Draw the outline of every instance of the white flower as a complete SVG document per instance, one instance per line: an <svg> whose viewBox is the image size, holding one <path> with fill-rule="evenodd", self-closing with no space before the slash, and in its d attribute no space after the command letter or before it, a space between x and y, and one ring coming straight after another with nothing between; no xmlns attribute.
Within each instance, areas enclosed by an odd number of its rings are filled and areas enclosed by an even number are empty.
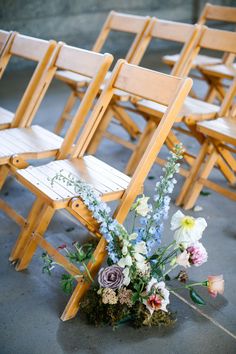
<svg viewBox="0 0 236 354"><path fill-rule="evenodd" d="M129 242L126 240L121 240L123 241L122 254L122 255L126 256L128 253L128 248Z"/></svg>
<svg viewBox="0 0 236 354"><path fill-rule="evenodd" d="M144 261L138 261L136 264L137 269L143 274L147 274L149 272L149 268L150 269L148 264Z"/></svg>
<svg viewBox="0 0 236 354"><path fill-rule="evenodd" d="M147 254L147 250L146 243L143 241L138 242L137 244L135 244L134 248L134 252L136 253Z"/></svg>
<svg viewBox="0 0 236 354"><path fill-rule="evenodd" d="M148 299L143 301L146 306L150 312L151 314L156 310L162 310L167 312L167 308L166 308L169 303L169 291L166 289L164 281L158 282L155 278L151 278L151 279L147 286L146 290L148 295L149 295Z"/></svg>
<svg viewBox="0 0 236 354"><path fill-rule="evenodd" d="M137 233L133 233L129 235L129 240L135 240L137 238L138 234Z"/></svg>
<svg viewBox="0 0 236 354"><path fill-rule="evenodd" d="M129 269L127 266L125 269L124 267L123 273L124 277L123 284L124 286L128 286L130 284L130 280L131 280L129 276Z"/></svg>
<svg viewBox="0 0 236 354"><path fill-rule="evenodd" d="M137 200L137 205L135 209L137 214L138 214L144 217L148 214L149 210L148 202L149 198L150 197L146 197L143 195L142 197Z"/></svg>
<svg viewBox="0 0 236 354"><path fill-rule="evenodd" d="M190 267L189 258L189 254L185 249L183 252L179 254L176 258L176 264L177 264L186 268L189 267Z"/></svg>
<svg viewBox="0 0 236 354"><path fill-rule="evenodd" d="M124 268L127 266L130 267L132 264L132 259L130 255L127 255L127 256L120 259L117 264L121 267Z"/></svg>
<svg viewBox="0 0 236 354"><path fill-rule="evenodd" d="M199 240L202 236L202 234L205 229L207 225L206 220L203 218L196 218L189 216L185 216L181 211L177 211L172 217L171 222L171 230L176 230L174 236L175 241L176 240L177 244L182 244L186 247L190 244L191 244Z"/></svg>

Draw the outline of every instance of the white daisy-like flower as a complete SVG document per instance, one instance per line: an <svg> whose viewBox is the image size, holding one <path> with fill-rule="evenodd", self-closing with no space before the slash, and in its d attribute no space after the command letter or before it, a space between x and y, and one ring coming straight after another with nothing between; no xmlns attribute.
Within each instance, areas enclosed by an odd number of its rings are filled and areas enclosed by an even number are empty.
<svg viewBox="0 0 236 354"><path fill-rule="evenodd" d="M181 244L185 246L186 247L190 244L191 244L199 240L202 236L203 232L207 226L206 220L203 217L195 218L191 216L185 216L181 211L177 211L172 217L171 222L171 230L176 230L174 234L174 238L177 244Z"/></svg>

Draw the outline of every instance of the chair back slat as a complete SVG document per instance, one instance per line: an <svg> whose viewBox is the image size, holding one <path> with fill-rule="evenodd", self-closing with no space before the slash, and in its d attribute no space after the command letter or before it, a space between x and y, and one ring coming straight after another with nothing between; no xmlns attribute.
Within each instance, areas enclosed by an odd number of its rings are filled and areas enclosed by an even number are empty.
<svg viewBox="0 0 236 354"><path fill-rule="evenodd" d="M206 4L206 9L205 16L206 20L211 20L218 21L235 23L236 21L236 8L234 7L221 6L210 4Z"/></svg>
<svg viewBox="0 0 236 354"><path fill-rule="evenodd" d="M203 48L214 50L236 54L236 32L232 32L228 31L206 28L205 32L204 32L200 41L199 45Z"/></svg>
<svg viewBox="0 0 236 354"><path fill-rule="evenodd" d="M177 22L157 19L155 24L150 34L150 35L155 38L184 43L189 40L189 39L192 35L194 31L195 26L190 24Z"/></svg>
<svg viewBox="0 0 236 354"><path fill-rule="evenodd" d="M109 24L110 31L111 30L122 32L126 32L135 34L139 33L143 30L145 21L149 17L131 15L113 12Z"/></svg>
<svg viewBox="0 0 236 354"><path fill-rule="evenodd" d="M168 75L143 68L138 68L137 66L133 65L124 64L121 69L119 76L115 83L114 87L129 93L133 95L152 100L164 105L168 105L176 91L179 86L180 79L176 77L172 77ZM139 83L146 83L143 85Z"/></svg>
<svg viewBox="0 0 236 354"><path fill-rule="evenodd" d="M18 56L29 60L38 61L42 60L48 48L48 41L19 34L16 34L16 35L10 50L10 54L14 56Z"/></svg>
<svg viewBox="0 0 236 354"><path fill-rule="evenodd" d="M65 45L61 48L60 53L55 64L58 69L62 69L71 71L91 78L96 74L98 70L101 65L101 63L104 59L104 55L97 53L93 53L90 51L85 50Z"/></svg>
<svg viewBox="0 0 236 354"><path fill-rule="evenodd" d="M129 48L128 52L124 58L129 62L131 62L133 54L139 44L143 34L150 21L150 17L146 16L138 16L119 13L111 11L107 18L93 47L92 50L97 52L101 51L111 31L115 31L131 33L135 35L135 37L130 48Z"/></svg>
<svg viewBox="0 0 236 354"><path fill-rule="evenodd" d="M143 35L139 45L136 49L132 58L132 64L139 65L152 39L158 39L183 43L180 59L176 64L173 73L175 75L182 76L181 69L183 63L188 57L192 50L196 40L196 38L201 30L201 27L198 25L193 25L184 23L180 23L172 21L161 20L154 17L150 22L146 29L145 33Z"/></svg>

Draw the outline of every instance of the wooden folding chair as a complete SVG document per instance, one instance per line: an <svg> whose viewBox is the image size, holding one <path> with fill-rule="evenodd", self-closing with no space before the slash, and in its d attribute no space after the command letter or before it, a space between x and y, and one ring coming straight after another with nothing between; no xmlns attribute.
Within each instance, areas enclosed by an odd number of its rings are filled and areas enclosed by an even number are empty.
<svg viewBox="0 0 236 354"><path fill-rule="evenodd" d="M98 225L73 188L66 186L59 182L52 188L50 180L59 170L63 169L65 174L72 173L75 177L80 178L94 187L104 201L117 201L117 207L113 215L119 223L123 223L136 196L140 193L143 184L159 152L192 85L192 79L183 79L156 72L129 64L123 60L119 60L84 129L69 160L61 160L39 167L32 167L17 172L17 177L19 181L38 197L34 204L27 221L27 226L23 227L11 255L11 260L19 260L15 269L20 270L27 268L38 245L43 248L71 274L76 275L81 274L77 268L66 260L43 236L56 210L65 209L76 218L100 239L93 256L93 261L88 264L89 273L94 277L103 262L106 255L106 241L99 232ZM92 156L84 156L85 152L114 94L116 89L161 103L167 107L166 111L159 126L153 130L153 134L148 146L132 178L129 177L112 167ZM87 282L78 283L71 297L61 318L67 320L74 317L78 311L80 299L91 285Z"/></svg>
<svg viewBox="0 0 236 354"><path fill-rule="evenodd" d="M193 207L197 200L203 187L205 186L235 201L236 201L236 193L231 189L223 187L216 183L209 180L208 178L220 157L224 161L232 171L235 176L236 172L236 160L233 154L236 154L236 104L234 104L227 116L223 116L227 114L227 109L222 110L222 115L218 119L211 121L204 121L197 124L197 130L204 136L204 140L195 162L192 167L189 175L185 181L176 202L177 205L183 205L183 209L190 209ZM235 98L236 92L236 77L235 77L233 86L229 95Z"/></svg>
<svg viewBox="0 0 236 354"><path fill-rule="evenodd" d="M229 86L229 82L233 80L236 74L236 68L235 55L227 55L224 64L219 64L211 66L206 65L198 68L205 80L209 85L209 89L206 95L205 100L208 102L213 102L216 96L221 102L224 98L226 93Z"/></svg>
<svg viewBox="0 0 236 354"><path fill-rule="evenodd" d="M150 43L154 39L159 40L163 40L181 43L183 45L180 57L171 72L172 75L183 76L181 72L186 72L185 66L191 53L194 49L199 41L202 29L201 26L162 20L156 18L152 18L133 56L132 62L138 65L144 56ZM140 100L140 98L130 97L133 104L132 108L129 103L128 105L122 102L112 101L109 106L106 113L106 118L104 118L91 143L88 148L88 152L94 154L102 138L105 137L118 143L132 150L135 150L136 146L134 142L128 141L108 131L107 129L112 118L118 115L122 118L124 122L126 121L127 111L134 111L142 115L147 121L152 113L147 110L143 109L139 112L139 103L149 102L151 106L156 104L147 100ZM177 142L177 138L171 132L173 140L175 140L173 145ZM127 166L126 172L131 175L133 171L129 170L129 166ZM162 116L164 107L160 105L156 106L162 107L162 111L159 115L160 119Z"/></svg>
<svg viewBox="0 0 236 354"><path fill-rule="evenodd" d="M233 62L235 57L234 55L226 53L222 58L218 58L211 56L201 54L197 56L194 60L192 64L192 68L196 69L200 72L201 76L197 75L192 75L192 77L205 80L209 84L209 89L205 97L205 101L209 102L213 102L216 96L222 100L223 85L219 83L219 77L217 74L221 73L220 78L225 80L225 69L227 72L227 66ZM227 23L236 24L236 8L234 7L220 6L207 3L204 7L197 23L200 25L205 25L210 21ZM167 55L163 57L163 61L168 65L172 67L178 60L180 54L176 54L172 55ZM213 79L210 79L209 74L202 72L205 66L208 66L213 74ZM218 85L215 84L215 73L218 78Z"/></svg>
<svg viewBox="0 0 236 354"><path fill-rule="evenodd" d="M234 82L232 82L230 87L221 105L222 106L215 105L190 97L186 99L182 109L177 118L177 122L183 122L186 128L176 125L174 129L193 137L201 144L202 142L202 136L196 129L196 123L203 120L214 119L222 115L222 111L227 113L231 106L233 98L230 94L234 86ZM211 29L204 27L197 39L198 42L195 47L191 52L181 69L181 75L188 75L191 68L192 62L202 48L235 54L236 52L236 33L234 32L224 31ZM131 174L135 169L143 150L149 139L153 126L159 122L160 118L165 110L163 106L146 100L137 100L133 101L139 113L143 114L148 123L137 144L132 146L133 153L126 168L126 173ZM225 161L220 158L218 162L221 171L231 183L235 183L235 176L225 163ZM167 146L171 147L175 143L178 141L172 130L167 139ZM194 161L192 155L186 152L187 162L191 165ZM182 169L181 172L185 177L188 175L188 171ZM158 162L163 164L162 160L158 159Z"/></svg>
<svg viewBox="0 0 236 354"><path fill-rule="evenodd" d="M111 11L108 16L94 45L91 50L100 53L112 31L130 33L136 36L135 37L125 57L126 61L133 63L132 57L148 24L151 18L147 16L138 16L119 13ZM77 101L79 99L83 96L83 89L89 80L82 76L77 75L69 71L58 71L56 77L58 79L66 83L72 91L55 128L55 133L59 134L67 121L73 118L71 112ZM132 137L135 137L138 132L137 128L132 121L130 122L131 126L129 126L129 120L126 124L126 128ZM119 121L119 116L116 117ZM120 96L119 99L123 99Z"/></svg>
<svg viewBox="0 0 236 354"><path fill-rule="evenodd" d="M101 54L72 47L59 43L55 49L54 54L45 71L41 78L35 92L39 100L33 104L28 104L25 108L26 113L23 120L17 121L18 116L15 117L12 123L12 128L0 131L0 187L1 189L10 171L13 175L17 169L24 168L28 165L27 160L32 159L36 160L50 157L65 158L70 151L73 144L99 91L106 74L110 67L113 60L112 54ZM35 114L50 83L55 75L57 69L61 69L70 70L74 72L88 77L91 79L84 96L72 122L71 123L64 140L60 137L46 129L37 125L31 125ZM26 221L12 208L2 200L0 200L0 208L21 225ZM35 52L34 56L40 47L33 47ZM29 51L33 48L27 47ZM21 46L17 47L20 51ZM22 44L22 41L16 43Z"/></svg>
<svg viewBox="0 0 236 354"><path fill-rule="evenodd" d="M13 32L9 37L1 53L0 60L0 77L2 76L8 65L12 57L20 57L38 63L29 83L24 93L15 113L10 112L2 107L0 107L0 130L9 128L11 127L24 126L24 122L31 120L40 102L40 98L44 89L44 84L42 77L51 58L56 48L56 41L47 41L36 38L26 36Z"/></svg>

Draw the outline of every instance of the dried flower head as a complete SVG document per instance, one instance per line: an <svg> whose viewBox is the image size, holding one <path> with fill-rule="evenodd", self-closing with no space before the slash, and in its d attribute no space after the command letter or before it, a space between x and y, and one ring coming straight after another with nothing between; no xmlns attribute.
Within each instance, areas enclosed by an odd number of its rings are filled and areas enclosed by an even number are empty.
<svg viewBox="0 0 236 354"><path fill-rule="evenodd" d="M185 283L186 283L186 282L188 279L188 275L186 271L182 270L181 270L178 275L177 278L180 282Z"/></svg>
<svg viewBox="0 0 236 354"><path fill-rule="evenodd" d="M132 290L128 289L124 287L125 288L120 289L118 293L118 299L121 304L125 304L129 307L132 307L133 304L132 299L132 294L133 296Z"/></svg>
<svg viewBox="0 0 236 354"><path fill-rule="evenodd" d="M103 288L102 295L102 302L105 304L110 304L112 305L117 303L118 302L118 298L114 290L110 288L105 288L104 290Z"/></svg>

